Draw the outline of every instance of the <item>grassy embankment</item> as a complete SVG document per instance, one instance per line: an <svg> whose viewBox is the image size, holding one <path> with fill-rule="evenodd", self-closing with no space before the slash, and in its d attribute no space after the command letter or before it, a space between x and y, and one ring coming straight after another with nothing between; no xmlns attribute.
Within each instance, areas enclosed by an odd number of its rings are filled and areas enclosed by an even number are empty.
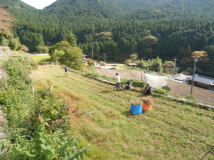
<svg viewBox="0 0 214 160"><path fill-rule="evenodd" d="M199 159L214 145L214 116L213 112L172 101L169 101L162 98L153 98L154 102L152 111L139 115L133 115L129 112L130 102L142 94L131 91L115 91L115 87L74 73L69 73L69 76L65 76L63 68L59 66L43 66L31 74L32 79L34 80L35 86L45 87L49 87L53 84L55 84L53 91L62 97L66 103L70 104L71 119L74 133L80 132L83 137L83 145L90 141L92 148L88 156L84 159L112 159L116 160L127 159L170 159ZM208 157L214 160L214 154L212 153Z"/></svg>

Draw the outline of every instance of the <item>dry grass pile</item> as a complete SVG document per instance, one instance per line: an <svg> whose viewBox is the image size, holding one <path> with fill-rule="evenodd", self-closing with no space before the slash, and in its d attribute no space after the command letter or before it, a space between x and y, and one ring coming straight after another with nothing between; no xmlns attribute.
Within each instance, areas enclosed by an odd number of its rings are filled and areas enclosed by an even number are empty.
<svg viewBox="0 0 214 160"><path fill-rule="evenodd" d="M149 97L142 97L141 96L140 101L146 104L152 104L153 102L152 98L150 97L152 96L147 96Z"/></svg>
<svg viewBox="0 0 214 160"><path fill-rule="evenodd" d="M153 102L152 97L150 96L146 97L141 97L136 100L131 102L132 104L137 105L142 105L143 103L148 104L152 104Z"/></svg>

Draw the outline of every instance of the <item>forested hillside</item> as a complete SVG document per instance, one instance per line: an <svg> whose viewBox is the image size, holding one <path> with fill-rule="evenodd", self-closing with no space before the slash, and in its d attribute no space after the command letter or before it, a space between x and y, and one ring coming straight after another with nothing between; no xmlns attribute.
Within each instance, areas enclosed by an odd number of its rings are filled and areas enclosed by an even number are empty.
<svg viewBox="0 0 214 160"><path fill-rule="evenodd" d="M205 63L199 63L199 68L198 73L202 73L210 76L214 76L213 71L214 66L213 62L214 54L214 36L213 32L214 26L214 2L210 0L121 0L59 0L42 10L37 10L27 5L19 0L0 0L1 3L7 5L5 9L9 11L12 16L16 18L15 27L13 34L20 37L21 42L29 47L31 51L35 51L38 45L42 45L51 46L65 39L66 34L71 31L77 36L79 45L87 55L91 56L91 46L93 45L96 58L104 52L109 59L115 60L120 55L124 55L129 58L129 54L138 53L139 57L144 59L160 57L164 60L170 60L177 57L179 61L185 62L185 58L190 57L191 52L197 50L204 50L208 52L209 60ZM180 68L185 69L192 66L192 63L180 63Z"/></svg>

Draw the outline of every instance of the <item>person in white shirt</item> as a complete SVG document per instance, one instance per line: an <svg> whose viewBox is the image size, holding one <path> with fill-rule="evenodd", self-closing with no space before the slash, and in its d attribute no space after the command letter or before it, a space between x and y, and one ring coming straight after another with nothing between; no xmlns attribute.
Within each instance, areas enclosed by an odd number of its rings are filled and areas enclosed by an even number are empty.
<svg viewBox="0 0 214 160"><path fill-rule="evenodd" d="M120 75L119 77L118 73L116 73L116 86L117 90L120 89L121 91L120 79Z"/></svg>

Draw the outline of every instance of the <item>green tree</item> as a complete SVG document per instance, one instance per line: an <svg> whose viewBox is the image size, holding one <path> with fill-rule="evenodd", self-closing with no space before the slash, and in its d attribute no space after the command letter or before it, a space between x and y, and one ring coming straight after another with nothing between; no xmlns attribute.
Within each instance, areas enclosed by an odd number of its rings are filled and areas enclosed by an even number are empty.
<svg viewBox="0 0 214 160"><path fill-rule="evenodd" d="M152 61L152 69L157 72L162 72L163 70L162 64L162 60L158 57Z"/></svg>
<svg viewBox="0 0 214 160"><path fill-rule="evenodd" d="M152 58L153 57L153 53L155 50L155 48L158 43L158 39L154 36L146 36L144 39L144 51L146 55L148 58Z"/></svg>
<svg viewBox="0 0 214 160"><path fill-rule="evenodd" d="M192 52L191 51L190 45L188 45L185 51L183 56L181 57L186 58L190 57Z"/></svg>
<svg viewBox="0 0 214 160"><path fill-rule="evenodd" d="M69 44L73 47L77 46L77 39L75 35L71 32L70 31L68 35L66 35L66 39Z"/></svg>
<svg viewBox="0 0 214 160"><path fill-rule="evenodd" d="M81 49L78 47L74 47L70 48L67 48L63 51L65 52L61 57L59 60L59 62L68 66L74 69L79 69L81 68L83 63L82 60L82 56L83 54L82 49Z"/></svg>
<svg viewBox="0 0 214 160"><path fill-rule="evenodd" d="M12 50L16 51L19 46L21 45L18 37L17 38L13 38L9 40L9 46Z"/></svg>
<svg viewBox="0 0 214 160"><path fill-rule="evenodd" d="M37 45L37 51L40 53L48 53L48 49L49 50L47 46L43 46L39 45L38 47Z"/></svg>
<svg viewBox="0 0 214 160"><path fill-rule="evenodd" d="M137 61L138 55L136 54L132 54L131 53L130 58L133 64L133 61L134 63L136 59Z"/></svg>

